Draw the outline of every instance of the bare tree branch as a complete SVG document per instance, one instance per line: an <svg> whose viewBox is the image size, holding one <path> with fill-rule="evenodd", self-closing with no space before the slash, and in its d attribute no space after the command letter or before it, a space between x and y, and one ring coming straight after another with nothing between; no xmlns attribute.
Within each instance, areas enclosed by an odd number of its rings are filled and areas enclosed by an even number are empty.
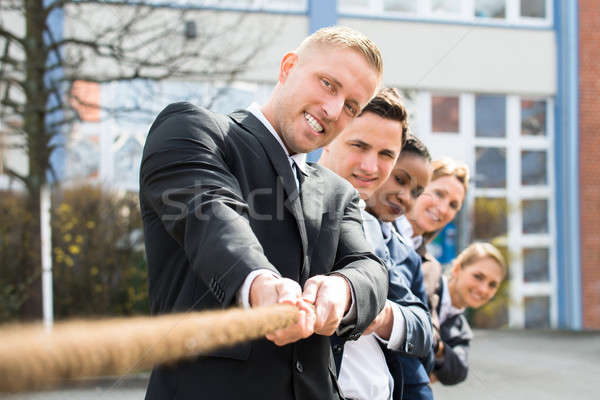
<svg viewBox="0 0 600 400"><path fill-rule="evenodd" d="M25 39L17 36L17 35L5 29L0 25L0 37L2 37L10 41L12 41L16 42L22 46L23 47L25 47Z"/></svg>
<svg viewBox="0 0 600 400"><path fill-rule="evenodd" d="M23 183L28 186L28 177L25 175L20 174L11 168L6 166L6 164L4 164L4 173L10 177L14 178Z"/></svg>

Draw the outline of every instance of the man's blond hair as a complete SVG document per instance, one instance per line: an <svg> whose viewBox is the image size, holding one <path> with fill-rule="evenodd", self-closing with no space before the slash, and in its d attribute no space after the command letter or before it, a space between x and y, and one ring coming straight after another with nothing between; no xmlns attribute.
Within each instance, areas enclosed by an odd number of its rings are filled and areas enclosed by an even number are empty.
<svg viewBox="0 0 600 400"><path fill-rule="evenodd" d="M383 73L383 63L380 51L373 41L372 41L365 35L351 28L343 26L333 26L320 29L311 35L304 39L296 51L299 55L306 49L311 47L316 44L330 45L341 48L347 48L356 51L364 57L368 64L372 66L377 73L380 79Z"/></svg>

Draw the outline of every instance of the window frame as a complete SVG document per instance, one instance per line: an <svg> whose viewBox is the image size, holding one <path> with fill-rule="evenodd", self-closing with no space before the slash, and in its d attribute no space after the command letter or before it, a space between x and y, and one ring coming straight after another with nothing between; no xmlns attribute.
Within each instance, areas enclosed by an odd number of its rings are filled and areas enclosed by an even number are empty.
<svg viewBox="0 0 600 400"><path fill-rule="evenodd" d="M432 0L417 0L417 9L415 13L407 12L401 12L385 11L383 5L383 0L368 0L367 6L347 6L343 4L343 0L338 0L338 13L343 16L364 17L379 17L416 20L425 20L435 22L445 22L501 26L532 28L552 28L554 23L553 1L549 0L545 0L546 14L545 18L526 17L520 16L521 0L506 0L506 7L505 18L501 19L475 16L475 0L461 0L461 11L457 13L451 12L441 12L432 10Z"/></svg>

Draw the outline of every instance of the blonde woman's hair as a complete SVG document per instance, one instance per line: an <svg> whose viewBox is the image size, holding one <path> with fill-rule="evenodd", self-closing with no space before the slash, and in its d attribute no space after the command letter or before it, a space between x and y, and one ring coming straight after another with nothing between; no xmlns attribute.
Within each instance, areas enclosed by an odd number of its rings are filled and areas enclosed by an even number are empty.
<svg viewBox="0 0 600 400"><path fill-rule="evenodd" d="M432 177L430 182L432 182L443 177L449 176L453 176L460 182L464 189L465 193L465 198L468 189L470 176L468 167L465 163L457 161L448 157L443 157L432 162ZM423 235L423 243L426 244L431 242L437 235L441 231L426 232Z"/></svg>
<svg viewBox="0 0 600 400"><path fill-rule="evenodd" d="M485 258L491 258L501 267L503 278L505 278L507 274L507 265L504 258L499 250L491 244L486 242L474 242L462 251L454 261L460 265L461 269L463 269L467 266Z"/></svg>
<svg viewBox="0 0 600 400"><path fill-rule="evenodd" d="M433 171L431 181L447 176L454 176L462 185L466 194L469 184L469 169L466 164L447 157L442 158L432 162L432 169Z"/></svg>
<svg viewBox="0 0 600 400"><path fill-rule="evenodd" d="M383 71L383 62L381 52L372 40L362 33L348 27L342 26L333 26L331 27L321 28L311 35L304 39L296 51L299 54L315 44L322 44L335 46L339 48L348 48L356 51L364 57L368 64L372 66L377 72L379 78L381 78Z"/></svg>

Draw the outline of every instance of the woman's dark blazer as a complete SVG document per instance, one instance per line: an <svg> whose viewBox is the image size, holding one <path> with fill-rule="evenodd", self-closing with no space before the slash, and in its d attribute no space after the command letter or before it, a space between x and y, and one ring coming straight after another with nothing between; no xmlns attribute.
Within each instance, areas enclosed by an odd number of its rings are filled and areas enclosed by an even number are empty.
<svg viewBox="0 0 600 400"><path fill-rule="evenodd" d="M463 313L458 314L448 318L440 326L439 319L443 291L449 289L443 284L441 264L426 250L424 244L416 251L421 255L424 278L432 320L437 336L434 340L441 340L444 344L444 358L435 360L433 372L439 381L445 385L454 385L464 381L468 373L468 352L471 340L473 336L470 326Z"/></svg>

